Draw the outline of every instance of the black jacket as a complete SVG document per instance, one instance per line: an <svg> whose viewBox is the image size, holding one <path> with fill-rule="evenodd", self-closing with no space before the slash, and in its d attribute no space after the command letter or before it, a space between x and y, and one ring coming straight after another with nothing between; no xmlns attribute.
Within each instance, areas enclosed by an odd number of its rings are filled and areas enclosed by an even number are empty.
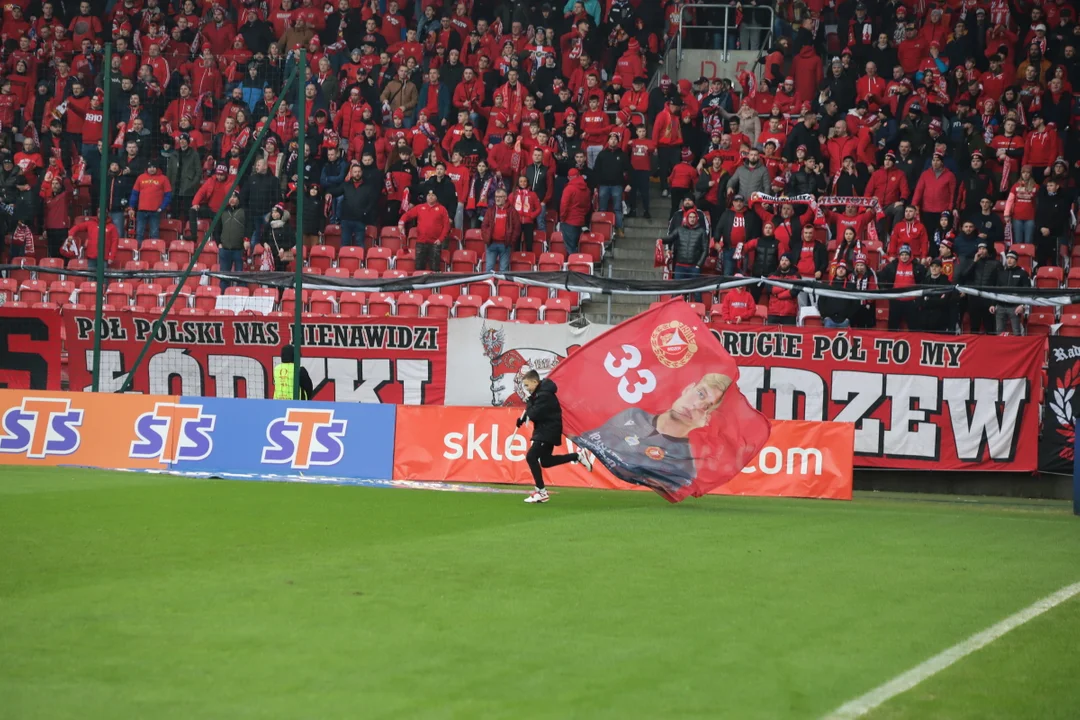
<svg viewBox="0 0 1080 720"><path fill-rule="evenodd" d="M853 319L860 306L860 301L853 299L823 296L818 300L818 310L823 318L829 318L838 323ZM830 288L841 290L854 290L854 285L850 280L850 275L842 279L836 278L830 284Z"/></svg>
<svg viewBox="0 0 1080 720"><path fill-rule="evenodd" d="M629 157L626 152L620 149L612 150L606 147L597 154L590 180L593 187L610 186L617 186L622 187L626 185L630 167Z"/></svg>
<svg viewBox="0 0 1080 720"><path fill-rule="evenodd" d="M891 287L895 281L899 263L899 259L894 259L877 273L879 287L885 288ZM912 261L912 270L915 285L922 285L927 275L927 270L919 261Z"/></svg>
<svg viewBox="0 0 1080 720"><path fill-rule="evenodd" d="M1002 266L994 251L990 250L987 256L975 261L957 282L968 283L976 287L993 287L998 285Z"/></svg>
<svg viewBox="0 0 1080 720"><path fill-rule="evenodd" d="M998 272L998 279L997 286L1010 289L1021 288L1031 288L1031 281L1029 275L1025 269L1018 265L1010 269L1010 268L1002 266Z"/></svg>
<svg viewBox="0 0 1080 720"><path fill-rule="evenodd" d="M727 209L722 214L712 230L716 240L722 243L725 248L734 248L730 240L733 225L737 215L733 210ZM760 216L748 206L743 213L745 231L744 236L744 242L761 236L762 230L762 222Z"/></svg>
<svg viewBox="0 0 1080 720"><path fill-rule="evenodd" d="M816 173L808 171L804 166L799 170L792 174L788 182L786 189L787 193L792 196L807 194L812 194L818 196L826 194L827 186L827 179L824 173Z"/></svg>
<svg viewBox="0 0 1080 720"><path fill-rule="evenodd" d="M439 181L436 175L432 175L429 179L420 184L416 196L416 203L426 198L427 190L434 190L439 203L443 205L452 220L456 212L458 204L457 191L452 181L448 176L444 176L443 180Z"/></svg>
<svg viewBox="0 0 1080 720"><path fill-rule="evenodd" d="M780 241L774 236L761 236L757 241L754 259L750 273L753 277L767 277L773 274L779 266L780 252Z"/></svg>
<svg viewBox="0 0 1080 720"><path fill-rule="evenodd" d="M369 223L376 218L378 203L383 186L382 181L382 174L375 166L363 167L362 180L359 184L347 179L339 188L342 199L340 218L344 221L358 221Z"/></svg>
<svg viewBox="0 0 1080 720"><path fill-rule="evenodd" d="M266 215L280 200L280 180L274 175L268 171L262 174L251 172L241 191L241 203L252 217Z"/></svg>
<svg viewBox="0 0 1080 720"><path fill-rule="evenodd" d="M543 379L527 400L525 413L533 425L532 441L559 445L562 441L563 430L561 406L556 395L557 387L555 383L549 379Z"/></svg>
<svg viewBox="0 0 1080 720"><path fill-rule="evenodd" d="M1065 233L1068 227L1070 199L1068 195L1060 189L1052 196L1046 191L1045 185L1036 194L1035 223L1035 236L1037 240L1042 237L1041 228L1049 228L1051 237L1059 236Z"/></svg>
<svg viewBox="0 0 1080 720"><path fill-rule="evenodd" d="M681 225L668 235L663 243L673 246L675 264L702 267L708 255L709 247L709 235L704 225L699 222L696 226L692 227Z"/></svg>
<svg viewBox="0 0 1080 720"><path fill-rule="evenodd" d="M931 313L938 313L947 310L956 300L955 295L951 292L943 292L925 295L920 301L922 309ZM924 279L922 284L930 286L949 286L952 284L948 277L943 273L936 278L931 277L928 273ZM935 327L930 329L944 329Z"/></svg>

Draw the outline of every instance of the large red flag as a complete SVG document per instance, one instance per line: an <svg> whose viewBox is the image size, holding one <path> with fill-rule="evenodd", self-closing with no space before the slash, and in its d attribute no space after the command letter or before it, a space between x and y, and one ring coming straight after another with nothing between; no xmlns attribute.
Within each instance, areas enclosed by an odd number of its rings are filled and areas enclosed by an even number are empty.
<svg viewBox="0 0 1080 720"><path fill-rule="evenodd" d="M731 480L754 458L770 437L770 421L751 407L737 387L738 369L735 362L688 304L676 299L655 307L601 335L568 356L549 376L559 386L565 432L576 444L591 451L612 474L629 483L648 486L672 503L692 496L698 497Z"/></svg>

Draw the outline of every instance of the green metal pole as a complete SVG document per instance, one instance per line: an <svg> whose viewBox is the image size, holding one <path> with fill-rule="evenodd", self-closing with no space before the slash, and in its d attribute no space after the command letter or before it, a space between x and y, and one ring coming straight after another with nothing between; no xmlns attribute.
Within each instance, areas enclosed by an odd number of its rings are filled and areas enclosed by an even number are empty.
<svg viewBox="0 0 1080 720"><path fill-rule="evenodd" d="M245 175L270 128L268 121L257 135L251 148L241 165L227 193L226 198L212 220L205 235L193 252L186 271L178 280L176 288L170 296L161 315L157 317L149 335L146 339L119 392L124 393L131 389L136 369L140 367L150 346L161 327L163 320L171 310L181 291L183 280L190 276L200 254L212 236L213 229L220 220L228 204L227 199L238 189L240 178ZM287 94L293 81L300 79L299 65L285 80L283 90L270 112L273 117Z"/></svg>
<svg viewBox="0 0 1080 720"><path fill-rule="evenodd" d="M292 399L300 399L300 390L299 385L301 360L303 299L302 295L303 253L303 224L304 202L306 196L305 183L305 164L306 120L304 116L305 102L305 83L301 81L306 65L306 49L301 49L299 53L299 61L297 69L296 98L296 112L298 116L298 158L296 201L296 243L294 251L295 263L293 343L294 347L294 365Z"/></svg>
<svg viewBox="0 0 1080 720"><path fill-rule="evenodd" d="M103 315L106 251L106 228L108 216L108 175L110 148L111 72L112 43L106 43L104 50L103 94L102 148L99 166L98 231L98 253L96 271L96 291L95 326L93 350L92 392L99 392L100 372L101 340L104 328Z"/></svg>

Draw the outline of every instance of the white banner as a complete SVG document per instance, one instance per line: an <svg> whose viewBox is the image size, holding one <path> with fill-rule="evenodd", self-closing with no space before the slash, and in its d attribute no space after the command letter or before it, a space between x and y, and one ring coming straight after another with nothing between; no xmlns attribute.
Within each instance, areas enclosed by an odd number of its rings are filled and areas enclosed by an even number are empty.
<svg viewBox="0 0 1080 720"><path fill-rule="evenodd" d="M524 390L521 385L521 377L526 370L535 369L544 377L573 350L608 330L611 326L593 323L583 328L574 328L568 324L544 325L494 321L477 318L451 319L448 323L446 405L489 406L523 405Z"/></svg>

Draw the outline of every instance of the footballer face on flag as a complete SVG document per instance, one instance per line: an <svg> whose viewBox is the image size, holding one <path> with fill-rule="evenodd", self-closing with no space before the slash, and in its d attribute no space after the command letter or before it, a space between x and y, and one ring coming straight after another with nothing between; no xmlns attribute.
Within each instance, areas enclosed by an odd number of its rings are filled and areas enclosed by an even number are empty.
<svg viewBox="0 0 1080 720"><path fill-rule="evenodd" d="M751 407L737 388L738 367L696 313L683 300L672 300L613 328L569 355L549 376L559 385L565 432L579 446L590 451L614 475L625 482L649 487L671 502L702 495L734 478L762 449L770 434L770 421Z"/></svg>

